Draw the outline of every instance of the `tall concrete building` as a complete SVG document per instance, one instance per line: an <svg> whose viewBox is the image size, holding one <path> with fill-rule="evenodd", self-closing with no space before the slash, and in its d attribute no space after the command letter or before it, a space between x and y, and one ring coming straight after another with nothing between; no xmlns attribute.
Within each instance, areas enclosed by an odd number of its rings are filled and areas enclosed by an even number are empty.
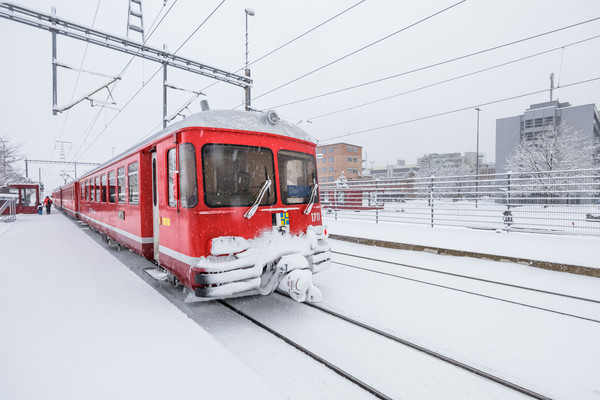
<svg viewBox="0 0 600 400"><path fill-rule="evenodd" d="M591 104L579 106L571 106L568 102L551 101L532 105L521 115L498 119L496 121L496 172L501 173L508 172L507 159L522 138L526 139L533 139L536 133L559 125L564 122L568 124L576 130L581 132L592 140L600 137L600 118L595 104Z"/></svg>
<svg viewBox="0 0 600 400"><path fill-rule="evenodd" d="M317 162L319 181L320 183L329 182L333 182L343 174L349 180L358 179L362 173L362 147L346 143L335 143L337 144L326 145L317 147Z"/></svg>

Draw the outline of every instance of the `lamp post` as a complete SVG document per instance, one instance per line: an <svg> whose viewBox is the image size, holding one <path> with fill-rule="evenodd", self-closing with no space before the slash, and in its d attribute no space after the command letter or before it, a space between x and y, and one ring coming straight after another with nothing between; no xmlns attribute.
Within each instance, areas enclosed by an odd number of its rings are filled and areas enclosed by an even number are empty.
<svg viewBox="0 0 600 400"><path fill-rule="evenodd" d="M477 112L477 132L476 153L476 203L476 207L477 209L478 195L479 172L479 114L481 110L480 108L474 108Z"/></svg>
<svg viewBox="0 0 600 400"><path fill-rule="evenodd" d="M248 16L254 16L255 14L254 10L246 7L245 12L246 29L245 36L246 39L245 44L245 76L250 78L250 73L248 57L249 52L248 47ZM251 97L250 86L245 86L245 110L248 111L250 110L251 101Z"/></svg>

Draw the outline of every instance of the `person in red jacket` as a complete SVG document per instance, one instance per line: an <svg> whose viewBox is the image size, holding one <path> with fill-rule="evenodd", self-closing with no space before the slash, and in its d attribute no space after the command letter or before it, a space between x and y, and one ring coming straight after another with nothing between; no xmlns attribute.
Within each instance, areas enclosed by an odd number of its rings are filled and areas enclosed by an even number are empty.
<svg viewBox="0 0 600 400"><path fill-rule="evenodd" d="M51 210L51 206L53 202L52 201L47 195L43 203L46 208L46 214L50 214Z"/></svg>

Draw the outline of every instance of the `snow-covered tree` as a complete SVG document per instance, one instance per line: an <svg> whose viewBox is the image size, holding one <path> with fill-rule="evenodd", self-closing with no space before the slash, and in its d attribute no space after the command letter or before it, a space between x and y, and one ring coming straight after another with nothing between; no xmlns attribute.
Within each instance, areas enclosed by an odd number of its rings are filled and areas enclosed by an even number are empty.
<svg viewBox="0 0 600 400"><path fill-rule="evenodd" d="M598 151L598 141L593 141L567 123L563 123L538 132L531 138L522 138L521 141L507 159L507 164L510 170L517 172L527 173L590 168L594 166L594 158Z"/></svg>
<svg viewBox="0 0 600 400"><path fill-rule="evenodd" d="M20 145L14 144L0 136L0 187L6 186L8 183L15 182L22 182L26 180L17 166L17 163L24 158L20 153Z"/></svg>
<svg viewBox="0 0 600 400"><path fill-rule="evenodd" d="M573 193L586 190L586 185L577 184L568 173L555 174L554 171L580 170L594 167L598 164L599 144L598 140L592 140L581 132L576 130L566 122L556 126L548 126L545 130L536 132L533 137L523 138L507 159L507 164L513 173L520 173L520 186L521 195L525 197L536 197L544 203L553 203L555 198L566 197Z"/></svg>

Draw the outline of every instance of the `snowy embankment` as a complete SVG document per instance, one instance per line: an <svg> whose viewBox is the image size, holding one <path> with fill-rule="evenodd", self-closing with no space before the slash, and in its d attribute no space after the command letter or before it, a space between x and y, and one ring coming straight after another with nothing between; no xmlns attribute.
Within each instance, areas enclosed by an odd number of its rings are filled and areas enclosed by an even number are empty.
<svg viewBox="0 0 600 400"><path fill-rule="evenodd" d="M346 236L373 239L401 243L501 256L518 258L595 268L600 269L600 259L597 254L600 247L600 237L592 237L512 232L508 233L504 230L500 232L465 228L443 227L432 228L428 226L394 223L376 223L372 221L364 221L336 219L324 216L323 223L328 226L329 233Z"/></svg>
<svg viewBox="0 0 600 400"><path fill-rule="evenodd" d="M281 398L266 382L220 345L205 331L113 257L108 257L105 249L98 245L68 219L57 212L51 215L19 215L16 223L0 224L0 272L5 279L0 291L0 399L109 399L208 398L232 399L247 398Z"/></svg>

